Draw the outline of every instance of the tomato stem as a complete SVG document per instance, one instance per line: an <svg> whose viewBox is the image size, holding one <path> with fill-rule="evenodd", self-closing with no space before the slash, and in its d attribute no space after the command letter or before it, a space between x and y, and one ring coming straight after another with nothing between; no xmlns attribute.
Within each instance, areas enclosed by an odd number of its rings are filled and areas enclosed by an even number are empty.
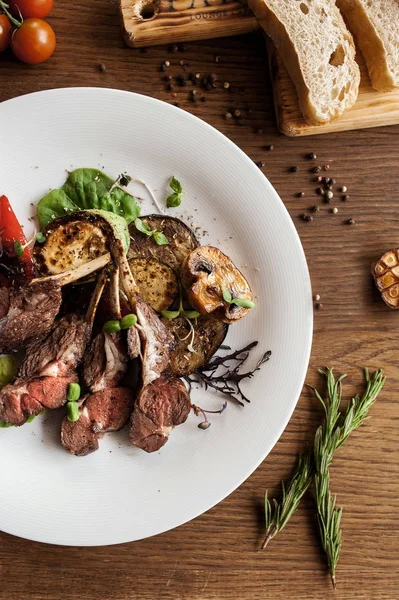
<svg viewBox="0 0 399 600"><path fill-rule="evenodd" d="M21 21L19 21L12 16L8 10L9 7L10 6L1 0L0 1L0 7L5 15L6 15L12 24L17 28L21 27L23 20L21 15Z"/></svg>

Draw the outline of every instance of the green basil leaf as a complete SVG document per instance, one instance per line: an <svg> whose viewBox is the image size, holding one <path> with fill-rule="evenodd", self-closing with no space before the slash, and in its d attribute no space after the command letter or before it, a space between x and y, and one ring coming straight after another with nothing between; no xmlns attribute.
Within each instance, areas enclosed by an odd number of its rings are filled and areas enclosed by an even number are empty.
<svg viewBox="0 0 399 600"><path fill-rule="evenodd" d="M103 172L96 169L86 168L80 168L70 173L65 183L61 189L56 189L51 191L38 202L37 212L40 228L44 227L53 220L70 212L81 210L104 210L122 217L130 224L140 213L140 209L137 205L135 198L124 190L114 185L114 180Z"/></svg>
<svg viewBox="0 0 399 600"><path fill-rule="evenodd" d="M66 194L62 189L55 189L51 191L40 200L37 206L37 216L40 228L42 229L55 219L65 215L66 214L79 210L79 208Z"/></svg>
<svg viewBox="0 0 399 600"><path fill-rule="evenodd" d="M157 245L165 245L169 244L169 242L166 236L161 232L154 230L153 233L153 238Z"/></svg>
<svg viewBox="0 0 399 600"><path fill-rule="evenodd" d="M182 195L182 186L180 182L174 177L173 176L169 184L171 189L176 193L180 195L181 193Z"/></svg>
<svg viewBox="0 0 399 600"><path fill-rule="evenodd" d="M223 299L224 301L230 304L232 301L232 296L229 290L223 285L222 284L222 289Z"/></svg>
<svg viewBox="0 0 399 600"><path fill-rule="evenodd" d="M182 199L181 194L177 193L172 193L174 194L169 195L166 200L166 205L168 208L172 208L177 207L181 204Z"/></svg>
<svg viewBox="0 0 399 600"><path fill-rule="evenodd" d="M153 230L151 230L147 224L139 218L134 219L134 224L137 230L146 235L150 238L153 234Z"/></svg>

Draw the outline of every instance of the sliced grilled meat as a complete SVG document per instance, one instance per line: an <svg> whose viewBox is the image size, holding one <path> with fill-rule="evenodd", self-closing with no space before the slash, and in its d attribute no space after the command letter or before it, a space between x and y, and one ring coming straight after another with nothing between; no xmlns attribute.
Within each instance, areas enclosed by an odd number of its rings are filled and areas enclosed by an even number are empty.
<svg viewBox="0 0 399 600"><path fill-rule="evenodd" d="M9 308L10 300L10 296L8 287L0 287L0 319L2 319L7 316L7 315ZM1 320L0 322L0 328L1 326Z"/></svg>
<svg viewBox="0 0 399 600"><path fill-rule="evenodd" d="M140 340L140 336L137 327L132 327L127 330L127 342L129 358L133 360L134 359L140 356L141 348Z"/></svg>
<svg viewBox="0 0 399 600"><path fill-rule="evenodd" d="M18 350L29 340L38 338L50 330L59 311L61 303L61 289L58 281L38 281L19 288L12 288L8 289L9 297L9 304L7 314L0 319L0 353ZM6 305L6 294L2 292L2 306ZM0 310L4 312L4 308Z"/></svg>
<svg viewBox="0 0 399 600"><path fill-rule="evenodd" d="M136 401L130 422L130 439L133 444L150 453L158 450L167 442L170 431L176 426L185 422L189 414L191 406L190 398L185 386L180 379L162 376L142 389Z"/></svg>
<svg viewBox="0 0 399 600"><path fill-rule="evenodd" d="M100 332L93 340L84 358L83 365L83 381L85 385L92 393L101 391L107 389L115 388L127 370L127 364L128 360L126 344L125 344L121 333L111 334Z"/></svg>
<svg viewBox="0 0 399 600"><path fill-rule="evenodd" d="M57 408L63 405L66 401L67 388L69 384L78 380L77 375L74 373L66 377L40 377L17 384L11 384L4 386L0 392L0 421L19 426L24 424L29 416L38 414L45 408Z"/></svg>
<svg viewBox="0 0 399 600"><path fill-rule="evenodd" d="M84 456L98 449L99 445L99 434L112 431L116 431L122 428L128 420L133 406L133 398L132 389L120 387L114 389L110 389L92 394L86 401L80 411L79 421L71 422L64 418L61 429L61 441L64 447L72 454L79 456Z"/></svg>
<svg viewBox="0 0 399 600"><path fill-rule="evenodd" d="M57 321L48 335L32 342L28 346L25 358L18 374L18 380L30 378L34 376L64 377L70 374L77 366L81 360L85 349L90 337L91 330L91 326L82 316L72 313Z"/></svg>
<svg viewBox="0 0 399 600"><path fill-rule="evenodd" d="M117 239L111 248L111 252L115 262L119 269L121 282L132 310L136 313L138 322L137 328L139 332L141 343L142 369L142 374L143 386L147 385L158 378L165 369L168 363L170 350L173 344L173 337L158 317L154 310L143 300L138 291L138 288L132 274L122 244Z"/></svg>

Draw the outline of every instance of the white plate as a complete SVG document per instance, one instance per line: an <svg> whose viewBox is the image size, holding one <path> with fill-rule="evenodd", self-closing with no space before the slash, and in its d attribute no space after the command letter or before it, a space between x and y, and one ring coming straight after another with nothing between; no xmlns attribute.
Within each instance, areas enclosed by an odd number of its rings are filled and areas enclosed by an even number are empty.
<svg viewBox="0 0 399 600"><path fill-rule="evenodd" d="M23 427L0 430L1 481L0 492L0 529L19 536L48 543L71 545L106 545L141 539L178 526L208 510L238 487L270 452L286 426L295 407L306 374L312 339L312 307L310 279L301 243L285 207L267 179L244 153L212 127L180 109L147 97L121 91L90 88L76 88L39 92L1 103L0 174L1 192L8 196L28 235L34 230L29 218L33 204L50 188L63 184L66 170L82 166L101 167L113 177L124 171L149 183L161 201L166 197L168 180L173 174L182 182L184 194L183 208L168 211L209 232L201 241L217 245L241 267L251 283L257 297L257 307L244 320L230 328L226 342L237 349L256 339L260 343L248 362L251 368L265 350L272 350L271 360L243 387L252 401L243 408L230 403L223 415L215 415L207 432L197 428L199 420L192 414L186 424L177 428L162 451L149 455L129 445L126 431L107 435L100 443L100 450L82 459L68 455L59 444L59 416L48 413ZM193 402L210 409L218 408L224 397L200 390L193 394ZM131 187L136 194L148 198L137 184ZM147 202L144 210L151 210L151 203Z"/></svg>

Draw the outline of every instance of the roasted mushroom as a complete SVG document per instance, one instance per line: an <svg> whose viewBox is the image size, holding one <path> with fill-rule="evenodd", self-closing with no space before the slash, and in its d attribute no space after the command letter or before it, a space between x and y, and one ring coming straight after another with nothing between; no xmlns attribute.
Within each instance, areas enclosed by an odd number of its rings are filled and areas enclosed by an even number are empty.
<svg viewBox="0 0 399 600"><path fill-rule="evenodd" d="M134 278L141 293L144 299L156 312L160 312L169 308L179 295L179 285L175 271L167 265L154 258L137 258L129 260L129 264Z"/></svg>
<svg viewBox="0 0 399 600"><path fill-rule="evenodd" d="M175 377L187 376L206 363L214 354L222 343L228 331L228 325L219 320L212 315L207 316L202 316L197 319L189 321L188 319L182 316L170 320L166 319L161 319L165 325L174 336L175 343L173 348L170 353L169 364L167 368L167 373Z"/></svg>
<svg viewBox="0 0 399 600"><path fill-rule="evenodd" d="M243 275L228 257L218 249L212 246L204 246L192 251L186 258L180 270L181 281L191 305L203 315L212 313L226 323L233 323L245 316L248 312L249 308L235 304L233 299L239 299L252 304L252 294L249 284Z"/></svg>
<svg viewBox="0 0 399 600"><path fill-rule="evenodd" d="M142 216L141 219L151 230L156 230L162 232L170 243L163 245L157 245L153 238L149 237L137 230L133 222L129 227L131 241L128 256L129 259L136 258L147 258L154 257L177 272L186 257L191 251L200 245L193 233L180 219L157 215Z"/></svg>
<svg viewBox="0 0 399 600"><path fill-rule="evenodd" d="M399 309L399 249L394 249L385 253L378 262L372 265L372 273L377 288L381 293L382 298L389 307L395 309Z"/></svg>

